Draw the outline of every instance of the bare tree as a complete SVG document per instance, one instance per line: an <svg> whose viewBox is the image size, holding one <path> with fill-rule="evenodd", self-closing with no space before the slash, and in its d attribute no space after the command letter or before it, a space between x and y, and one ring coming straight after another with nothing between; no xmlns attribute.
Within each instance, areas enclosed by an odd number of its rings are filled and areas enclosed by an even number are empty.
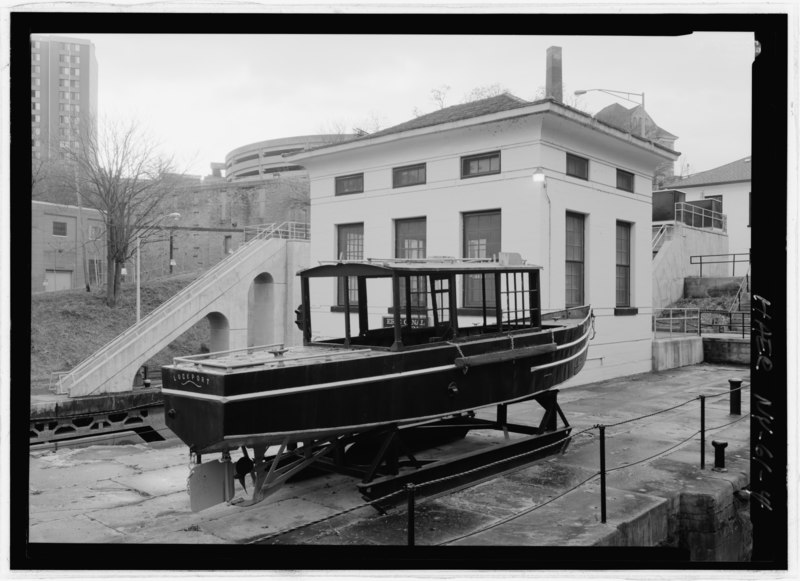
<svg viewBox="0 0 800 581"><path fill-rule="evenodd" d="M446 106L446 97L451 87L448 85L442 85L438 87L431 90L431 98L438 107L440 109L444 109Z"/></svg>
<svg viewBox="0 0 800 581"><path fill-rule="evenodd" d="M107 260L106 303L112 307L116 305L119 293L122 265L135 253L135 242L138 237L145 237L163 217L159 215L159 206L166 193L175 186L181 176L175 172L172 158L163 157L158 150L158 144L144 132L136 122L122 123L109 122L81 132L68 148L61 149L61 153L74 169L76 184L86 205L99 211L105 223Z"/></svg>
<svg viewBox="0 0 800 581"><path fill-rule="evenodd" d="M498 83L494 83L494 84L476 87L464 96L462 103L467 103L483 99L498 96L508 91Z"/></svg>

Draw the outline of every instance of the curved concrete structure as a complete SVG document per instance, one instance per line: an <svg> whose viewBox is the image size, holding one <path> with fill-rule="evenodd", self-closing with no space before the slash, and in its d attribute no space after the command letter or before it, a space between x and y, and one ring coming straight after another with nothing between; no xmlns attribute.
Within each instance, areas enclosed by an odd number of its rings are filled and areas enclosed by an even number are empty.
<svg viewBox="0 0 800 581"><path fill-rule="evenodd" d="M131 391L136 372L146 361L199 321L207 317L211 327L211 351L239 349L262 344L260 340L269 339L268 343L301 344L301 334L294 324L294 307L301 302L299 280L295 272L308 266L309 243L308 239L289 239L276 232L273 237L268 234L251 241L202 276L61 378L58 391L72 397Z"/></svg>
<svg viewBox="0 0 800 581"><path fill-rule="evenodd" d="M226 177L228 181L259 180L269 179L274 176L297 172L306 172L304 167L283 158L284 154L296 153L302 150L332 143L351 136L343 136L327 134L309 135L280 138L258 142L242 146L228 153L225 160Z"/></svg>

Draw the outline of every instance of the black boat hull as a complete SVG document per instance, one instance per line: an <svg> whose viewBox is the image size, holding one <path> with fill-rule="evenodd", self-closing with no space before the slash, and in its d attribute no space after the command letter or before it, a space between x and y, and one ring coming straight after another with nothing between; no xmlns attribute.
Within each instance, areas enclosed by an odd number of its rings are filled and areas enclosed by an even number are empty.
<svg viewBox="0 0 800 581"><path fill-rule="evenodd" d="M578 373L585 363L591 324L587 309L569 314L575 324L546 326L539 330L530 329L430 345L398 352L387 351L367 357L338 360L309 365L250 371L246 373L216 374L182 370L174 365L162 369L167 426L197 453L223 452L242 446L266 446L283 443L315 441L346 434L355 434L382 426L412 424L525 398L563 383Z"/></svg>

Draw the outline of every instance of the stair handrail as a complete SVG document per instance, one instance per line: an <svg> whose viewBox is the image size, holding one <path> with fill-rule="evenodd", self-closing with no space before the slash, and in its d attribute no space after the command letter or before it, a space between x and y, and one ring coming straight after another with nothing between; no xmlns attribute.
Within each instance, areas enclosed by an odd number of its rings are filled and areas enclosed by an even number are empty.
<svg viewBox="0 0 800 581"><path fill-rule="evenodd" d="M751 266L749 264L747 270L742 280L734 297L734 299L729 310L728 310L731 314L734 310L739 311L739 309L733 309L737 306L741 306L740 304L742 292L745 287L749 290L749 275Z"/></svg>
<svg viewBox="0 0 800 581"><path fill-rule="evenodd" d="M667 233L671 225L667 224L662 224L656 234L652 240L652 248L653 252L657 252L660 248Z"/></svg>
<svg viewBox="0 0 800 581"><path fill-rule="evenodd" d="M145 316L138 322L133 324L113 339L88 356L59 378L58 385L58 393L64 393L65 379L72 378L71 385L75 385L74 375L81 367L102 354L123 345L130 337L139 335L137 331L145 328L154 318L162 316L179 300L179 296L202 287L208 286L218 276L211 276L222 272L234 263L233 258L244 259L243 252L248 249L255 248L255 242L275 237L284 238L282 234L286 233L288 238L291 233L302 234L306 236L298 239L308 239L308 224L299 222L283 222L260 225L256 236L243 244L236 250L221 260L211 268ZM305 228L297 226L305 224ZM280 236L275 236L276 232Z"/></svg>

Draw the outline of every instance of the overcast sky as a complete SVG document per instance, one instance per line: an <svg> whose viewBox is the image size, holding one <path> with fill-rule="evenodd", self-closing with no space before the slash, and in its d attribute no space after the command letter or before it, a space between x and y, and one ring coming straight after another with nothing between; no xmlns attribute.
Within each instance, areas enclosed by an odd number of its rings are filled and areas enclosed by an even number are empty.
<svg viewBox="0 0 800 581"><path fill-rule="evenodd" d="M751 69L754 52L753 34L711 32L679 37L487 36L299 35L109 35L72 33L68 35L93 41L99 67L99 118L136 119L174 153L188 173L208 175L210 162L223 162L227 153L240 146L269 139L325 132L338 127L385 128L438 108L431 98L431 89L447 86L446 105L459 104L473 88L495 84L524 99L532 99L545 83L547 47L562 46L565 101L592 114L615 100L597 91L575 99L574 90L596 88L645 93L647 110L659 126L678 136L675 148L683 154L676 164L676 173L688 163L691 173L707 170L750 155ZM627 106L635 104L621 99L617 102Z"/></svg>

